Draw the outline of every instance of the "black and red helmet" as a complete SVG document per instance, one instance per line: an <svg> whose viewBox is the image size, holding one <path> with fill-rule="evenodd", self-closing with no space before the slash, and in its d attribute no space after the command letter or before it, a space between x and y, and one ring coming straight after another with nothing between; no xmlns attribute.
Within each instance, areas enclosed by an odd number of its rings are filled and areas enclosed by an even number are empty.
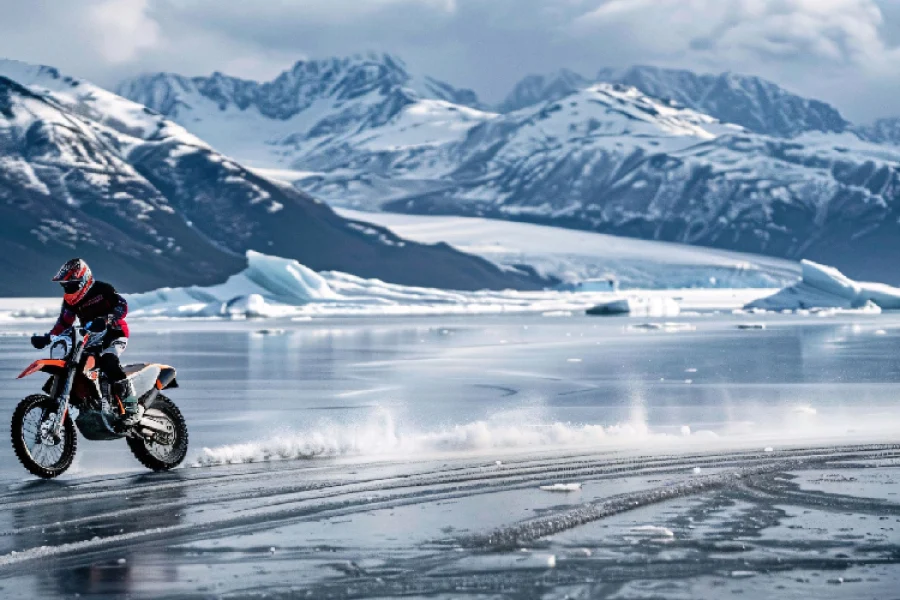
<svg viewBox="0 0 900 600"><path fill-rule="evenodd" d="M53 279L54 282L60 283L64 291L64 299L70 304L74 304L81 300L93 284L93 279L91 270L84 259L76 258L70 260L63 265Z"/></svg>

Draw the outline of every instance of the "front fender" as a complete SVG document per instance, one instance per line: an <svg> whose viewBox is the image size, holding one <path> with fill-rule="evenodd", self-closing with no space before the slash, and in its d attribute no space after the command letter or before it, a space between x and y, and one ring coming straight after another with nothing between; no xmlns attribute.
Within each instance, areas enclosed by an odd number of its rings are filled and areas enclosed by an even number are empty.
<svg viewBox="0 0 900 600"><path fill-rule="evenodd" d="M29 367L19 374L17 378L20 379L42 371L53 375L57 375L65 371L66 365L65 361L52 359L42 359L33 362Z"/></svg>

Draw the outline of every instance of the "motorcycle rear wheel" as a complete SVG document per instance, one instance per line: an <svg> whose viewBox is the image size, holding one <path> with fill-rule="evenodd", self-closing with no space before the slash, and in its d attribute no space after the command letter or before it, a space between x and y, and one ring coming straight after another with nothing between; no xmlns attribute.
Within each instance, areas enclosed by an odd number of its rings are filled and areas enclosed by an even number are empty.
<svg viewBox="0 0 900 600"><path fill-rule="evenodd" d="M26 397L17 406L13 414L11 428L11 441L17 458L30 473L45 479L52 479L64 473L71 465L75 455L77 446L77 437L75 427L70 415L66 413L59 440L54 440L46 433L50 426L47 418L56 414L58 407L57 402L47 395L39 394Z"/></svg>
<svg viewBox="0 0 900 600"><path fill-rule="evenodd" d="M135 458L147 468L157 472L170 470L178 466L185 458L188 448L188 432L186 422L178 407L169 399L160 393L146 408L144 418L153 418L162 423L170 430L170 434L173 438L170 443L158 443L136 435L127 437L127 443Z"/></svg>

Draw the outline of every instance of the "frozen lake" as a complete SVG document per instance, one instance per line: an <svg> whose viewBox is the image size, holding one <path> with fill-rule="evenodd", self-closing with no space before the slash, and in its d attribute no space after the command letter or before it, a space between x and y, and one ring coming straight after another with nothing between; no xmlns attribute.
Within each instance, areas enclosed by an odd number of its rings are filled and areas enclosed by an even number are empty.
<svg viewBox="0 0 900 600"><path fill-rule="evenodd" d="M57 482L29 480L8 446L0 454L0 597L95 595L246 597L263 592L286 597L460 597L720 597L742 589L745 597L890 597L900 583L900 513L898 477L900 314L827 318L761 315L685 317L670 321L569 316L371 319L298 322L134 322L127 360L164 362L177 367L182 387L170 394L189 419L192 467L161 476L145 473L120 442L81 442L74 469ZM13 379L37 354L18 333L45 327L42 323L3 324L0 340L3 418L8 421L16 401L40 387L39 379ZM541 491L538 487L575 483L568 492Z"/></svg>

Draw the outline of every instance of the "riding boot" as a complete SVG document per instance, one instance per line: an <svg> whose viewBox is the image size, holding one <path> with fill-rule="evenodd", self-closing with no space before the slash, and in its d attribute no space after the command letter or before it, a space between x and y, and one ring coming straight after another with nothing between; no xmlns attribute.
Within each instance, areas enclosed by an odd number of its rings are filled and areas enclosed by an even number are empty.
<svg viewBox="0 0 900 600"><path fill-rule="evenodd" d="M131 380L127 378L113 383L113 394L121 403L125 411L122 423L126 426L131 426L139 422L143 414L143 408L139 403L138 399Z"/></svg>

